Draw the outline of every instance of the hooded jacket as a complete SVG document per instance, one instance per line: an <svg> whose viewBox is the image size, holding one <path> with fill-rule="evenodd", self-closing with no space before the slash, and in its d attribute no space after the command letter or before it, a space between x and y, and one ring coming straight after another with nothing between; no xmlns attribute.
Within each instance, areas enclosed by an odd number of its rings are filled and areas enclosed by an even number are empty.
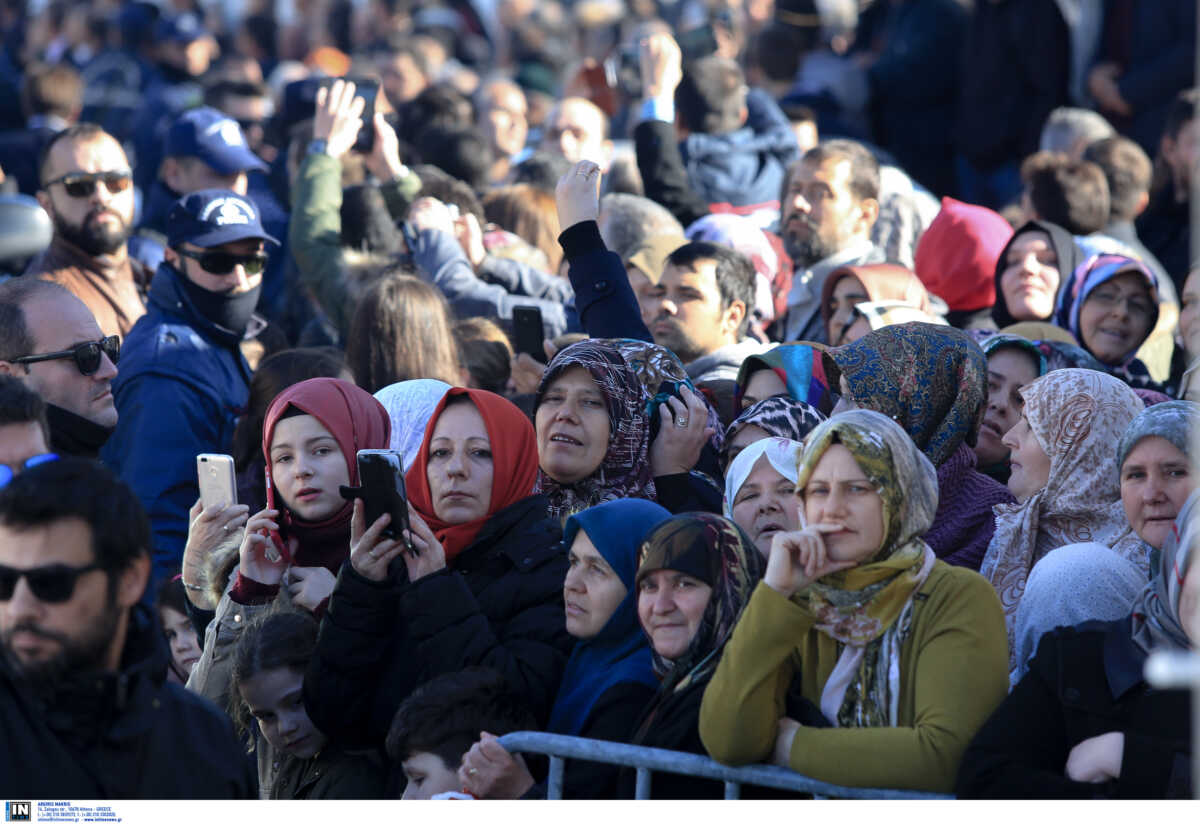
<svg viewBox="0 0 1200 824"><path fill-rule="evenodd" d="M124 342L120 370L112 384L119 424L102 451L102 459L135 491L149 515L154 539L153 582L177 573L188 530L188 511L199 496L194 457L201 453L228 453L236 420L246 407L251 370L239 350L240 338L203 317L190 300L181 282L183 276L167 263L161 264L151 285L147 314L138 321Z"/></svg>
<svg viewBox="0 0 1200 824"><path fill-rule="evenodd" d="M254 799L254 771L236 738L230 720L210 702L166 680L169 651L150 609L135 605L131 614L120 672L69 677L50 695L34 694L2 657L0 661L0 739L8 743L0 757L0 795L11 798L68 799L148 798L165 799Z"/></svg>

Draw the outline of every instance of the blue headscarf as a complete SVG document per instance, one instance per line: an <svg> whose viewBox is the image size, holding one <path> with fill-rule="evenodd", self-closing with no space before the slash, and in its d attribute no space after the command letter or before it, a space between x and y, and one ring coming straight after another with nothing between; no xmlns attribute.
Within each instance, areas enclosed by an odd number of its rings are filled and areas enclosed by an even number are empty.
<svg viewBox="0 0 1200 824"><path fill-rule="evenodd" d="M581 528L626 587L626 595L597 635L577 643L568 661L546 731L574 736L581 732L597 700L611 687L624 682L642 683L657 690L658 680L654 673L651 652L638 620L635 580L639 550L644 537L655 526L671 517L671 513L661 506L643 499L630 498L606 502L568 517L564 531L564 545L570 547Z"/></svg>

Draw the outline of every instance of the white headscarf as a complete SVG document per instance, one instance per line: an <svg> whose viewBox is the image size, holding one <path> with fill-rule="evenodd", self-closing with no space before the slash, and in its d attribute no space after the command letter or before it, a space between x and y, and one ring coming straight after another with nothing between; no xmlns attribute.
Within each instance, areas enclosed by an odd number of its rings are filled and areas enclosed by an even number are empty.
<svg viewBox="0 0 1200 824"><path fill-rule="evenodd" d="M381 389L374 396L385 408L391 421L391 433L389 448L402 452L405 473L411 467L421 446L429 419L444 395L452 387L443 381L432 379L415 379L395 383Z"/></svg>
<svg viewBox="0 0 1200 824"><path fill-rule="evenodd" d="M803 448L801 443L781 437L769 437L751 443L732 461L726 473L726 481L724 511L725 516L732 519L732 506L736 495L758 462L759 458L765 455L768 461L782 476L796 484L798 476L798 465Z"/></svg>

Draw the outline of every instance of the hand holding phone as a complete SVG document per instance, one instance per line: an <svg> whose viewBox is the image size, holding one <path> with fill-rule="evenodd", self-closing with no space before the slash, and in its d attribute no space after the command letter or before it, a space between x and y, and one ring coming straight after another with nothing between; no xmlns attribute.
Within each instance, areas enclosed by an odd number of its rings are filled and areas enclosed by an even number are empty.
<svg viewBox="0 0 1200 824"><path fill-rule="evenodd" d="M541 309L535 306L514 306L513 312L514 348L517 354L525 353L543 365L547 362L543 343L544 337L544 329Z"/></svg>
<svg viewBox="0 0 1200 824"><path fill-rule="evenodd" d="M408 508L404 478L403 455L397 450L379 449L358 450L357 463L361 496L364 502L364 514L366 525L371 528L384 513L390 516L390 521L381 531L382 536L393 540L410 541L406 534L409 530Z"/></svg>
<svg viewBox="0 0 1200 824"><path fill-rule="evenodd" d="M196 456L198 481L202 506L206 510L237 505L235 466L233 459L230 455L205 453Z"/></svg>

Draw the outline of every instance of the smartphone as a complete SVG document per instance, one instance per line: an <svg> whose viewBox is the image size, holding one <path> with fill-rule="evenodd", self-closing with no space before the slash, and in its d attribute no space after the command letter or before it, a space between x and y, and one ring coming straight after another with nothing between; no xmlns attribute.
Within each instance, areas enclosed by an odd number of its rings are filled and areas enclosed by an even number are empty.
<svg viewBox="0 0 1200 824"><path fill-rule="evenodd" d="M681 62L685 65L716 53L718 45L713 27L709 22L696 28L690 29L679 34L677 40L681 53Z"/></svg>
<svg viewBox="0 0 1200 824"><path fill-rule="evenodd" d="M360 486L363 490L365 525L368 529L382 514L390 514L392 520L382 532L385 537L402 541L409 530L409 525L402 453L398 450L382 449L368 449L357 451L357 464Z"/></svg>
<svg viewBox="0 0 1200 824"><path fill-rule="evenodd" d="M539 307L529 306L514 306L513 311L514 347L516 352L529 354L533 359L541 363L547 362L543 345L544 333L542 315Z"/></svg>
<svg viewBox="0 0 1200 824"><path fill-rule="evenodd" d="M207 509L217 506L234 506L237 502L235 468L233 459L230 455L205 453L196 456L200 496L203 507Z"/></svg>
<svg viewBox="0 0 1200 824"><path fill-rule="evenodd" d="M320 88L331 86L337 78L322 77L318 78L308 78L290 83L285 88L280 120L283 134L289 134L292 127L314 117L317 93ZM375 79L353 76L341 78L356 85L355 95L363 98L365 104L361 117L362 125L352 150L367 154L372 151L374 144L374 129L373 120L375 105L379 90L379 83Z"/></svg>

